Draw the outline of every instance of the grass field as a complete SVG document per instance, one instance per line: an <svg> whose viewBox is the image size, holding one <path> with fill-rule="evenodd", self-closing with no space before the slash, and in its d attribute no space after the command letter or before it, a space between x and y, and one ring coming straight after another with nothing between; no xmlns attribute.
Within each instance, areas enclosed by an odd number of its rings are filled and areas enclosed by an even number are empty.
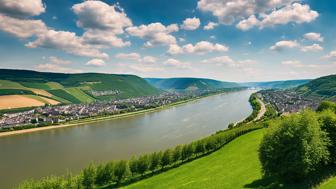
<svg viewBox="0 0 336 189"><path fill-rule="evenodd" d="M55 96L59 97L66 100L67 101L71 102L72 103L80 103L81 101L75 97L64 90L62 89L57 89L53 90L49 90L48 92Z"/></svg>
<svg viewBox="0 0 336 189"><path fill-rule="evenodd" d="M259 145L265 131L264 128L244 135L236 139L219 150L210 155L183 165L179 167L127 186L125 188L135 189L142 188L183 188L198 189L209 188L232 189L247 188L270 189L282 188L285 189L313 189L304 183L288 185L283 185L270 179L263 179L262 176L261 166L258 157L258 151ZM321 184L318 188L323 189L332 189L336 188L336 177Z"/></svg>
<svg viewBox="0 0 336 189"><path fill-rule="evenodd" d="M88 95L78 88L67 88L64 90L79 100L80 102L85 103L89 103L94 101L95 99Z"/></svg>

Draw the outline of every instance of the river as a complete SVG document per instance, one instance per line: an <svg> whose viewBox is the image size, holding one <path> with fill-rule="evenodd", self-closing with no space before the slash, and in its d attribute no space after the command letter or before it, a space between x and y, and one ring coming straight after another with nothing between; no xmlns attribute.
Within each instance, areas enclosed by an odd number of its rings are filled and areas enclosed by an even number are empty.
<svg viewBox="0 0 336 189"><path fill-rule="evenodd" d="M155 112L124 118L93 123L77 126L42 131L4 137L0 137L0 189L10 188L28 178L40 178L44 176L64 174L69 170L75 173L92 162L97 163L104 162L115 159L127 159L134 155L161 150L181 144L190 142L196 139L212 134L219 130L225 129L229 123L241 120L248 116L252 111L248 101L250 94L254 91L248 90L233 92L207 97L199 100Z"/></svg>

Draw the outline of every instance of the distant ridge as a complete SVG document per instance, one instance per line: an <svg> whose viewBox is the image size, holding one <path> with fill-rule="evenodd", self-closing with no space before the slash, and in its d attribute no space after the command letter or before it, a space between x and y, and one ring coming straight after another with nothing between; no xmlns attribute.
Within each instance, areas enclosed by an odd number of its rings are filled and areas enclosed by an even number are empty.
<svg viewBox="0 0 336 189"><path fill-rule="evenodd" d="M330 76L326 76L315 79L305 84L298 87L297 87L296 91L307 96L320 96L326 98L332 98L336 100L336 75L328 75Z"/></svg>
<svg viewBox="0 0 336 189"><path fill-rule="evenodd" d="M210 90L226 88L230 88L241 87L239 84L232 82L225 82L211 79L199 78L166 78L168 79L160 78L145 78L149 83L156 87L160 89L167 90Z"/></svg>

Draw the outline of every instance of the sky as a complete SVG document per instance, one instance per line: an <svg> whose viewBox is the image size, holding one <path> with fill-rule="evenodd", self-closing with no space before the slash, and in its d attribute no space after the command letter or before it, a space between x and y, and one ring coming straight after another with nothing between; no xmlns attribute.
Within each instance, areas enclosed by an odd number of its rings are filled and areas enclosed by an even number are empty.
<svg viewBox="0 0 336 189"><path fill-rule="evenodd" d="M118 0L14 0L0 0L0 68L38 70L36 71L74 73L91 72L125 74L133 74L143 77L198 77L237 82L282 80L315 78L336 73L336 1L330 0L252 0Z"/></svg>

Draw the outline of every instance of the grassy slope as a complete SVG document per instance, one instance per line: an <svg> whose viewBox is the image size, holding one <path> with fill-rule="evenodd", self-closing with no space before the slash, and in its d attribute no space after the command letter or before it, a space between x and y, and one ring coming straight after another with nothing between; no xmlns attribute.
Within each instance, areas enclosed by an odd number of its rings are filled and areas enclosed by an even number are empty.
<svg viewBox="0 0 336 189"><path fill-rule="evenodd" d="M273 181L268 179L262 179L261 168L258 158L258 151L259 145L265 131L264 128L244 135L231 142L218 151L205 157L191 162L166 172L138 182L125 187L126 188L190 188L194 189L213 188L229 189L250 188L277 189L275 188L292 189L311 189L305 183L279 186L279 183ZM320 189L332 189L336 188L336 177L327 180L318 187Z"/></svg>
<svg viewBox="0 0 336 189"><path fill-rule="evenodd" d="M147 78L146 80L151 84L156 87L161 89L168 90L174 89L175 90L187 90L192 88L204 90L209 89L214 89L227 88L238 87L240 86L236 83L230 82L224 82L210 79L196 78L170 78L166 79L152 78Z"/></svg>
<svg viewBox="0 0 336 189"><path fill-rule="evenodd" d="M334 96L336 96L336 75L329 75L331 76L327 76L323 77L313 80L306 84L301 86L296 89L297 91L304 94L308 96L322 96L328 98Z"/></svg>
<svg viewBox="0 0 336 189"><path fill-rule="evenodd" d="M244 185L248 184L261 177L260 164L258 160L257 149L263 135L264 130L257 130L242 136L228 144L218 151L210 155L166 172L145 180L136 183L127 187L128 188L205 188L226 188L231 189L244 188Z"/></svg>
<svg viewBox="0 0 336 189"><path fill-rule="evenodd" d="M79 100L80 102L85 103L89 103L94 101L95 99L88 95L78 88L68 88L64 90Z"/></svg>

